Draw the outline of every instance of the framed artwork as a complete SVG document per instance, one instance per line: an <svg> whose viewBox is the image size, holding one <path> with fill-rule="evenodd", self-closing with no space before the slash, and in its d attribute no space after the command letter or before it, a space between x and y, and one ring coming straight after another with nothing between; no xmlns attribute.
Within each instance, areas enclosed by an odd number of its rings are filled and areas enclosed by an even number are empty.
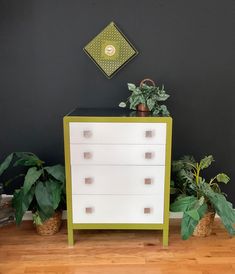
<svg viewBox="0 0 235 274"><path fill-rule="evenodd" d="M86 53L94 62L106 76L106 77L110 78L125 65L139 53L135 48L119 29L113 21L83 48Z"/></svg>

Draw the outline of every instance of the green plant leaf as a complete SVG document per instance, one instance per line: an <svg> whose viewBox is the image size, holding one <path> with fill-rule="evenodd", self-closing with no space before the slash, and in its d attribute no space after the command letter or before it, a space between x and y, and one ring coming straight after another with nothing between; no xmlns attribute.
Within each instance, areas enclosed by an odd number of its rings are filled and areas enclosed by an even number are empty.
<svg viewBox="0 0 235 274"><path fill-rule="evenodd" d="M146 92L152 91L154 87L148 85L144 83L143 83L140 88L143 93Z"/></svg>
<svg viewBox="0 0 235 274"><path fill-rule="evenodd" d="M161 105L160 108L160 110L163 116L169 116L170 114L166 106L165 105Z"/></svg>
<svg viewBox="0 0 235 274"><path fill-rule="evenodd" d="M119 107L125 108L126 107L126 103L124 102L120 102L119 105Z"/></svg>
<svg viewBox="0 0 235 274"><path fill-rule="evenodd" d="M44 162L39 159L36 155L30 152L16 152L15 154L19 159L14 163L14 167L17 166L41 166Z"/></svg>
<svg viewBox="0 0 235 274"><path fill-rule="evenodd" d="M27 193L31 188L34 183L39 179L43 172L43 170L42 169L38 170L37 169L36 167L30 167L28 171L25 177L25 178L24 182L23 187L24 194L28 194Z"/></svg>
<svg viewBox="0 0 235 274"><path fill-rule="evenodd" d="M48 217L40 208L41 207L37 207L37 211L39 218L40 218L42 223L46 221L48 219L53 216L54 212L51 216Z"/></svg>
<svg viewBox="0 0 235 274"><path fill-rule="evenodd" d="M162 101L166 101L170 96L167 94L158 94L156 98L157 101L161 102Z"/></svg>
<svg viewBox="0 0 235 274"><path fill-rule="evenodd" d="M142 92L139 87L136 87L136 89L133 89L133 91L132 95L142 95Z"/></svg>
<svg viewBox="0 0 235 274"><path fill-rule="evenodd" d="M201 220L200 219L200 217L198 211L195 209L190 210L185 212L187 214L192 218L197 221Z"/></svg>
<svg viewBox="0 0 235 274"><path fill-rule="evenodd" d="M214 160L212 155L208 155L210 156L206 156L201 160L199 165L201 169L205 169L205 168L209 167Z"/></svg>
<svg viewBox="0 0 235 274"><path fill-rule="evenodd" d="M150 98L151 99L147 99L147 105L150 111L152 111L153 108L155 104L155 101Z"/></svg>
<svg viewBox="0 0 235 274"><path fill-rule="evenodd" d="M194 220L192 217L185 213L184 212L183 217L181 223L181 236L183 240L187 240L192 234L195 228L198 223L198 221Z"/></svg>
<svg viewBox="0 0 235 274"><path fill-rule="evenodd" d="M170 190L170 194L172 195L177 193L177 188L171 187Z"/></svg>
<svg viewBox="0 0 235 274"><path fill-rule="evenodd" d="M127 86L128 84L128 90L132 91L132 92L136 90L136 85L132 83L128 83Z"/></svg>
<svg viewBox="0 0 235 274"><path fill-rule="evenodd" d="M1 163L0 168L0 176L2 175L4 171L8 168L13 158L14 154L15 153L11 153L11 154L7 156L3 162Z"/></svg>
<svg viewBox="0 0 235 274"><path fill-rule="evenodd" d="M183 181L187 182L188 184L192 184L194 179L193 173L190 171L183 169L181 169L178 173L178 178Z"/></svg>
<svg viewBox="0 0 235 274"><path fill-rule="evenodd" d="M65 170L64 166L63 166L59 164L58 165L50 166L44 168L49 174L57 180L63 183L65 182Z"/></svg>
<svg viewBox="0 0 235 274"><path fill-rule="evenodd" d="M138 95L136 96L132 96L132 100L130 100L130 108L134 110L135 110L137 105L141 103L142 98L143 97Z"/></svg>
<svg viewBox="0 0 235 274"><path fill-rule="evenodd" d="M153 112L154 117L155 116L158 116L160 112L160 111L157 107Z"/></svg>
<svg viewBox="0 0 235 274"><path fill-rule="evenodd" d="M146 101L145 97L141 94L140 96L139 94L139 99L140 101L138 102L146 105Z"/></svg>
<svg viewBox="0 0 235 274"><path fill-rule="evenodd" d="M12 201L13 208L15 209L16 224L19 225L21 222L25 212L28 210L31 203L33 199L35 190L35 187L32 187L25 195L22 187L20 190L15 190Z"/></svg>
<svg viewBox="0 0 235 274"><path fill-rule="evenodd" d="M172 179L170 182L170 194L175 194L179 191L178 190L175 186L175 183Z"/></svg>
<svg viewBox="0 0 235 274"><path fill-rule="evenodd" d="M184 156L180 159L184 165L184 169L186 169L190 171L194 168L192 167L196 168L196 162L193 156L189 155L186 155Z"/></svg>
<svg viewBox="0 0 235 274"><path fill-rule="evenodd" d="M226 199L223 194L218 193L213 191L210 186L206 183L203 182L201 185L201 189L206 196L207 197L214 208L216 212L220 217L222 222L224 225L226 229L231 235L235 235L235 231L234 227L235 221L235 211L232 204L228 201Z"/></svg>
<svg viewBox="0 0 235 274"><path fill-rule="evenodd" d="M195 228L199 221L204 215L207 209L207 207L206 203L200 206L200 203L198 199L195 203L191 204L190 209L190 211L184 212L181 224L181 236L183 240L185 240L189 238L192 234ZM191 212L190 213L190 214L187 213Z"/></svg>
<svg viewBox="0 0 235 274"><path fill-rule="evenodd" d="M33 219L33 223L37 225L42 225L43 223L43 222L38 211L36 211L36 212L32 214Z"/></svg>
<svg viewBox="0 0 235 274"><path fill-rule="evenodd" d="M45 213L46 218L50 218L54 213L53 203L52 199L52 195L50 187L48 187L49 181L47 181L44 183L40 181L39 181L36 186L35 191L35 196L39 207L43 213L44 215Z"/></svg>
<svg viewBox="0 0 235 274"><path fill-rule="evenodd" d="M51 192L51 198L54 211L55 210L57 209L61 201L62 197L61 198L63 188L63 184L62 186L61 183L55 180L50 180L46 182L46 187L48 190L50 194Z"/></svg>
<svg viewBox="0 0 235 274"><path fill-rule="evenodd" d="M172 172L179 172L184 166L183 162L180 160L176 160L178 161L173 161L172 164Z"/></svg>
<svg viewBox="0 0 235 274"><path fill-rule="evenodd" d="M186 197L181 197L176 200L176 201L171 204L170 209L173 212L183 212L187 211L190 206L197 201L197 198L193 196L184 196Z"/></svg>
<svg viewBox="0 0 235 274"><path fill-rule="evenodd" d="M225 173L221 173L216 176L217 181L222 183L227 184L230 180L230 179Z"/></svg>

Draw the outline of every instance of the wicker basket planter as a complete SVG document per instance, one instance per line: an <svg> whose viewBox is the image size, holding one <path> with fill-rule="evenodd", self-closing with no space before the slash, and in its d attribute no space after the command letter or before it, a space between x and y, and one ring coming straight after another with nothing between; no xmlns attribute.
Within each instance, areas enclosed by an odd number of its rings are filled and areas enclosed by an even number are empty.
<svg viewBox="0 0 235 274"><path fill-rule="evenodd" d="M56 234L60 229L62 221L62 211L57 211L52 217L47 220L41 225L36 225L36 230L38 234L43 236L52 235Z"/></svg>
<svg viewBox="0 0 235 274"><path fill-rule="evenodd" d="M214 222L215 215L215 211L209 210L199 222L195 229L194 228L193 236L201 237L205 237L211 235L213 222Z"/></svg>

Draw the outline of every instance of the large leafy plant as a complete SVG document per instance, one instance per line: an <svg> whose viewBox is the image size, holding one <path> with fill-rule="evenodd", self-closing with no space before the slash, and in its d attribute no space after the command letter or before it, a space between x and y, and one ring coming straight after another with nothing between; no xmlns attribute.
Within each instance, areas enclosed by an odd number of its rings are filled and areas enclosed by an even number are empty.
<svg viewBox="0 0 235 274"><path fill-rule="evenodd" d="M183 216L181 224L181 235L183 239L188 239L192 234L199 221L207 211L215 211L220 217L222 222L227 230L231 235L235 235L234 223L235 225L235 212L231 203L226 200L226 195L221 190L219 185L220 183L227 184L230 179L225 173L221 173L209 180L207 180L201 176L201 171L209 167L214 160L212 155L203 158L200 162L196 162L192 156L185 156L178 160L172 162L172 174L173 180L171 183L171 191L176 197L175 201L171 205L171 211L176 212L183 212Z"/></svg>
<svg viewBox="0 0 235 274"><path fill-rule="evenodd" d="M168 110L166 105L162 104L162 102L167 100L168 99L170 95L167 94L163 85L161 88L157 86L150 86L144 83L142 84L138 87L134 84L132 83L127 83L129 91L131 91L131 95L127 98L126 102L120 102L119 107L125 108L129 104L130 109L135 110L139 104L143 104L156 116L169 116L170 114Z"/></svg>
<svg viewBox="0 0 235 274"><path fill-rule="evenodd" d="M22 166L26 167L26 172L18 174L3 184L8 184L20 177L24 178L23 186L19 189L15 190L13 197L12 204L15 209L16 221L17 225L21 223L24 214L28 209L32 210L35 223L40 224L49 218L52 217L56 210L60 209L65 200L65 174L63 165L44 166L45 163L34 154L29 152L15 152L6 157L0 166L0 176L7 170L18 166Z"/></svg>

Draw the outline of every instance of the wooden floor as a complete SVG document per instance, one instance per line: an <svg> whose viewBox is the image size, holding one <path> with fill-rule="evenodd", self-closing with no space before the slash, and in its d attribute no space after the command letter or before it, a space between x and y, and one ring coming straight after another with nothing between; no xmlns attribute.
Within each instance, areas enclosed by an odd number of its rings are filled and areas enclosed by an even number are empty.
<svg viewBox="0 0 235 274"><path fill-rule="evenodd" d="M84 274L88 273L117 274L134 274L141 273L145 274L166 273L172 274L176 273L189 274L222 274L235 273L235 238L230 238L218 220L216 220L212 236L205 238L197 238L193 237L186 241L181 240L179 235L180 231L179 220L172 220L170 228L170 244L168 248L162 248L160 231L81 231L76 234L77 243L73 248L67 246L66 224L64 224L60 232L53 236L44 237L37 235L30 221L26 221L18 228L13 225L0 228L0 274L6 274L11 273L18 274L25 273L36 274L40 273L55 274L70 274L75 273Z"/></svg>

